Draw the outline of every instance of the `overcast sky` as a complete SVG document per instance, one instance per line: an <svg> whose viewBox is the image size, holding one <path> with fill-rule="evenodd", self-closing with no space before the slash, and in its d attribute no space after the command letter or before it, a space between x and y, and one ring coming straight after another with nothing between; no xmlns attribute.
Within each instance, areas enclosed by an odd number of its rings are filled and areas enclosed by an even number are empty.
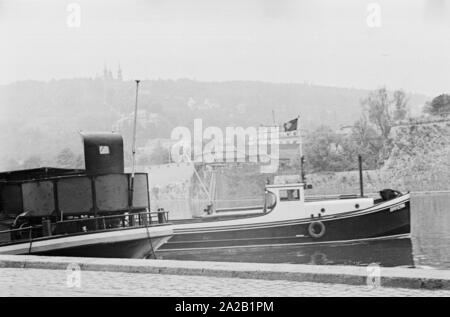
<svg viewBox="0 0 450 317"><path fill-rule="evenodd" d="M450 91L450 4L443 0L387 0L379 1L345 0L174 0L36 1L0 0L0 83L4 84L23 79L48 80L53 78L92 77L101 73L105 63L114 71L120 61L125 79L142 78L189 78L201 80L258 80L276 82L307 82L333 86L367 88L371 89L384 85L392 89L400 88L432 95ZM76 13L78 6L70 3L77 3L80 9L80 27L68 27L77 25Z"/></svg>

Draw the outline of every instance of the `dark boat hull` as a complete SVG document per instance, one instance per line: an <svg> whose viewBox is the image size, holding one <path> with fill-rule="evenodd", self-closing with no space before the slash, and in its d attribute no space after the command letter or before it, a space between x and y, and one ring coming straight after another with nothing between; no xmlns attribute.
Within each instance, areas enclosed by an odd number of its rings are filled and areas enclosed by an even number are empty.
<svg viewBox="0 0 450 317"><path fill-rule="evenodd" d="M109 258L145 258L153 256L153 253L157 250L159 246L166 242L171 237L164 237L152 238L150 242L147 238L128 241L105 243L83 246L60 249L41 252L32 252L31 254L37 255L56 256L92 257Z"/></svg>
<svg viewBox="0 0 450 317"><path fill-rule="evenodd" d="M0 247L0 254L15 254L19 255L24 254L40 255L63 256L90 257L121 258L145 258L151 256L163 244L169 240L173 232L170 226L152 226L154 227L129 228L125 229L109 230L101 232L84 233L75 235L49 236L45 238L41 238L26 242L11 243Z"/></svg>
<svg viewBox="0 0 450 317"><path fill-rule="evenodd" d="M301 219L260 224L250 224L246 226L232 227L201 228L178 230L174 228L174 235L159 251L170 250L201 249L212 248L281 245L319 243L323 242L365 239L410 233L410 205L409 200L393 206L385 206L379 209L375 208L365 211L346 213L339 215L310 219ZM309 230L310 223L317 221L321 221L326 229L322 237L312 237Z"/></svg>

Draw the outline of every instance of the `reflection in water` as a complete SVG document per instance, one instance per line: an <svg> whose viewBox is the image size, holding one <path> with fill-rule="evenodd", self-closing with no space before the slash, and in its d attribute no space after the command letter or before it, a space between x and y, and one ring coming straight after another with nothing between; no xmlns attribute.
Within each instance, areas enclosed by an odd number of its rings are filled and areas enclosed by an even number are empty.
<svg viewBox="0 0 450 317"><path fill-rule="evenodd" d="M437 193L417 195L412 195L411 205L412 209L411 222L412 226L411 230L414 260L416 266L420 266L442 268L450 268L450 192L446 193Z"/></svg>
<svg viewBox="0 0 450 317"><path fill-rule="evenodd" d="M165 259L192 260L246 262L274 263L318 264L365 265L373 263L377 263L382 266L388 267L395 266L413 266L412 250L411 241L409 238L366 242L361 242L349 244L336 244L297 246L284 246L262 247L216 249L210 250L157 252L158 258Z"/></svg>
<svg viewBox="0 0 450 317"><path fill-rule="evenodd" d="M165 259L246 262L273 263L285 263L343 265L367 265L371 263L376 263L385 267L401 266L416 267L450 268L450 193L433 193L424 195L412 195L411 206L411 238L394 239L365 242L357 242L349 244L334 244L299 246L283 246L204 250L194 251L183 251L157 252L158 258Z"/></svg>

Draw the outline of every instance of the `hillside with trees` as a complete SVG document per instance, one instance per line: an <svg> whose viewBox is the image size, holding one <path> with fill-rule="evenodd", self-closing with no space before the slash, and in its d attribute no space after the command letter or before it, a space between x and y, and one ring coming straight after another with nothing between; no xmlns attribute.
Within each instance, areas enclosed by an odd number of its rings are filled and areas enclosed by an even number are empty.
<svg viewBox="0 0 450 317"><path fill-rule="evenodd" d="M425 112L432 115L446 115L450 114L450 95L448 94L442 94L432 99L434 100L430 101L432 102L427 102L425 105L424 112Z"/></svg>
<svg viewBox="0 0 450 317"><path fill-rule="evenodd" d="M275 110L275 122L280 123L298 115L302 117L302 130L311 131L325 125L334 130L346 125L352 125L361 113L360 101L367 97L370 92L366 90L328 87L307 84L252 82L248 81L222 82L203 82L185 79L175 80L160 80L142 80L139 101L139 113L137 142L139 147L145 146L148 142L156 138L169 138L173 128L177 126L192 126L194 118L202 118L205 126L239 126L246 127L274 123L272 111ZM76 162L82 151L80 131L118 131L124 135L126 151L129 152L131 133L131 123L135 94L135 85L133 81L124 81L112 78L97 77L89 79L69 79L53 80L48 82L26 81L0 86L0 142L2 149L0 169L5 170L16 168L43 166L66 166L67 161ZM429 99L425 95L407 94L410 108L420 108ZM57 158L67 147L73 154L70 160ZM372 133L370 129L366 131L364 121L361 121L361 133ZM162 159L154 157L152 162Z"/></svg>

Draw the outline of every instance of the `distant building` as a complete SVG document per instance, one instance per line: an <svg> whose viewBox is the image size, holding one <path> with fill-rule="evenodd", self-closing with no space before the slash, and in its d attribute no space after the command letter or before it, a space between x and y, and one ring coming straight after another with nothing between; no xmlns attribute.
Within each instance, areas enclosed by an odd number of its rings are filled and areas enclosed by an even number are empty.
<svg viewBox="0 0 450 317"><path fill-rule="evenodd" d="M121 67L120 64L120 62L118 66L117 76L117 80L121 81L123 80Z"/></svg>
<svg viewBox="0 0 450 317"><path fill-rule="evenodd" d="M103 77L102 79L106 81L123 81L123 77L122 70L120 64L118 66L117 72L117 76L118 77L114 78L113 73L110 69L108 69L106 65L104 66L103 73Z"/></svg>

